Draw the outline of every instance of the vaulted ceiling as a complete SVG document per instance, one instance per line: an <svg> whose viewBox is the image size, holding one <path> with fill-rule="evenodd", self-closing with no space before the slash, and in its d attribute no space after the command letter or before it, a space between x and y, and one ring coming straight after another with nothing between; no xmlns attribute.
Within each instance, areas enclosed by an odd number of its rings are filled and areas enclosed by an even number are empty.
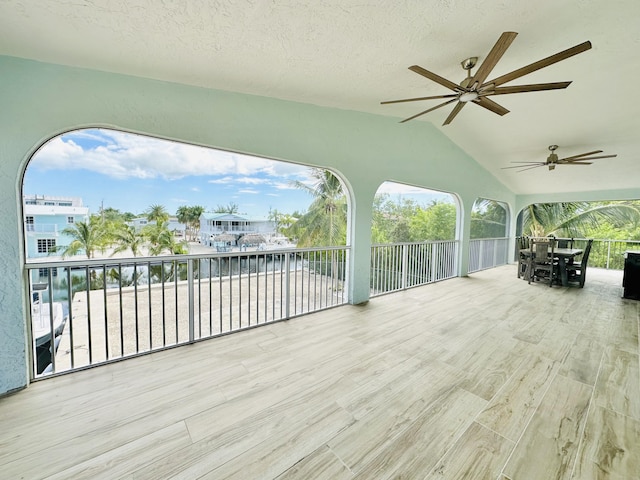
<svg viewBox="0 0 640 480"><path fill-rule="evenodd" d="M0 4L0 54L338 108L395 117L401 120L437 104L438 100L382 105L380 101L451 93L447 89L407 69L416 64L457 83L466 76L459 62L476 55L481 63L504 30L519 33L488 78L499 76L588 40L594 48L506 84L511 85L565 81L574 81L564 90L513 94L490 97L511 111L502 117L476 105L467 105L449 126L441 126L451 109L450 105L421 116L412 122L431 122L516 194L628 189L640 188L640 107L632 88L640 76L640 60L635 49L640 45L640 3L636 0L545 0L529 1L479 0L472 2L447 0L366 1L348 0L235 0L165 2L156 0L3 0ZM552 171L543 167L519 173L516 169L502 169L515 161L545 161L550 144L557 144L560 158L599 149L618 158L595 160L591 166L561 166Z"/></svg>

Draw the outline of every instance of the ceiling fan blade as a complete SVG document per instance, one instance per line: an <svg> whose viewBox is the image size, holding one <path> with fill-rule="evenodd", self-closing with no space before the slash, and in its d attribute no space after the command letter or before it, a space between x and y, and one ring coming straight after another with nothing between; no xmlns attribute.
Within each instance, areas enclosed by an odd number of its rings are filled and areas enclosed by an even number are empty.
<svg viewBox="0 0 640 480"><path fill-rule="evenodd" d="M489 89L484 95L497 95L529 92L550 90L567 88L572 82L570 80L565 82L559 82L536 84L501 87L497 87L493 89Z"/></svg>
<svg viewBox="0 0 640 480"><path fill-rule="evenodd" d="M604 152L601 150L595 150L597 151L593 151L585 153L559 159L559 161L572 160L581 157L583 157Z"/></svg>
<svg viewBox="0 0 640 480"><path fill-rule="evenodd" d="M541 163L540 165L530 166L532 167L523 168L520 170L518 170L518 173L524 171L531 169L536 168L542 167L548 165L545 163Z"/></svg>
<svg viewBox="0 0 640 480"><path fill-rule="evenodd" d="M502 169L509 169L518 168L529 167L542 166L547 164L543 162L512 162L515 163L527 163L524 165L518 165L507 167L502 167Z"/></svg>
<svg viewBox="0 0 640 480"><path fill-rule="evenodd" d="M457 104L446 119L444 123L443 122L443 126L450 124L458 113L459 113L466 103L467 102L458 102Z"/></svg>
<svg viewBox="0 0 640 480"><path fill-rule="evenodd" d="M386 101L381 102L381 104L390 104L408 102L427 100L448 98L457 97L457 94L448 94L444 95L432 96L425 97L421 97L405 99Z"/></svg>
<svg viewBox="0 0 640 480"><path fill-rule="evenodd" d="M579 162L575 161L577 162L566 162L558 163L558 165L590 165L593 163L591 162Z"/></svg>
<svg viewBox="0 0 640 480"><path fill-rule="evenodd" d="M510 112L509 110L503 107L497 103L490 99L485 97L480 97L473 101L475 103L497 114L502 116Z"/></svg>
<svg viewBox="0 0 640 480"><path fill-rule="evenodd" d="M518 34L515 32L503 32L489 53L472 78L468 85L468 87L473 89L473 84L482 85L485 80L511 44Z"/></svg>
<svg viewBox="0 0 640 480"><path fill-rule="evenodd" d="M457 98L453 98L436 106L421 112L411 117L405 119L400 122L400 123L404 123L411 120L416 118L422 115L449 104L455 101L457 101Z"/></svg>
<svg viewBox="0 0 640 480"><path fill-rule="evenodd" d="M558 53L506 74L499 77L486 83L489 84L493 83L496 86L503 84L553 64L590 49L592 46L590 41L587 41Z"/></svg>
<svg viewBox="0 0 640 480"><path fill-rule="evenodd" d="M567 163L574 163L583 161L588 160L600 159L607 158L612 158L617 157L617 153L612 155L608 155L591 157L582 158L570 160L567 160Z"/></svg>
<svg viewBox="0 0 640 480"><path fill-rule="evenodd" d="M417 65L409 66L409 69L441 85L454 91L463 91L459 85L444 78Z"/></svg>

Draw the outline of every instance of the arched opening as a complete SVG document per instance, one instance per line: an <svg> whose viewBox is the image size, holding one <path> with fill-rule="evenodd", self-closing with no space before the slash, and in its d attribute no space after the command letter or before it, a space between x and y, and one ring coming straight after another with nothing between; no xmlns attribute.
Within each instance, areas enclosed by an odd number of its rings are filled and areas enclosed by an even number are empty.
<svg viewBox="0 0 640 480"><path fill-rule="evenodd" d="M454 277L457 273L458 240L455 238L459 214L456 199L451 194L409 185L387 181L380 185L374 199L372 227L371 280L371 295L373 296Z"/></svg>
<svg viewBox="0 0 640 480"><path fill-rule="evenodd" d="M33 156L25 170L22 187L26 266L32 303L30 329L33 343L33 377L64 372L201 340L346 303L349 197L344 181L328 170L107 129L85 129L68 132L46 142Z"/></svg>

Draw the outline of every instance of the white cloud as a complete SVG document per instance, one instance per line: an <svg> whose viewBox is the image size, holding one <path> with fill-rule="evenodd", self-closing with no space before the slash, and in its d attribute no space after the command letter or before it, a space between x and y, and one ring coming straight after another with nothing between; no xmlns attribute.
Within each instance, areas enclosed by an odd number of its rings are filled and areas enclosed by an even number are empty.
<svg viewBox="0 0 640 480"><path fill-rule="evenodd" d="M253 189L242 189L238 190L238 193L245 194L257 194L261 193L260 191Z"/></svg>
<svg viewBox="0 0 640 480"><path fill-rule="evenodd" d="M274 182L273 185L276 189L281 190L294 190L298 188L286 182Z"/></svg>
<svg viewBox="0 0 640 480"><path fill-rule="evenodd" d="M83 169L93 171L114 178L154 178L177 179L191 175L204 176L202 175L223 176L222 179L211 180L211 183L222 183L226 180L252 185L268 184L269 180L263 177L298 177L305 174L307 167L250 156L180 143L139 135L103 129L93 129L73 132L54 138L42 147L34 156L30 165L45 170L54 170Z"/></svg>

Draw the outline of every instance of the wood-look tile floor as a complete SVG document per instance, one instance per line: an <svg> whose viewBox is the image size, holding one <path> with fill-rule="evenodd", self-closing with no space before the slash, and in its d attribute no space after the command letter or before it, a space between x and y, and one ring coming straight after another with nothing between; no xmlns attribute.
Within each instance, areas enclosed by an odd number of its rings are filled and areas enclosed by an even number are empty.
<svg viewBox="0 0 640 480"><path fill-rule="evenodd" d="M640 479L640 376L638 337L638 302L621 298L621 273L591 269L584 289L530 285L516 278L516 266L510 265L378 298L362 306L345 306L236 334L35 383L27 389L0 399L0 478L217 479L490 479L494 480L607 479Z"/></svg>

